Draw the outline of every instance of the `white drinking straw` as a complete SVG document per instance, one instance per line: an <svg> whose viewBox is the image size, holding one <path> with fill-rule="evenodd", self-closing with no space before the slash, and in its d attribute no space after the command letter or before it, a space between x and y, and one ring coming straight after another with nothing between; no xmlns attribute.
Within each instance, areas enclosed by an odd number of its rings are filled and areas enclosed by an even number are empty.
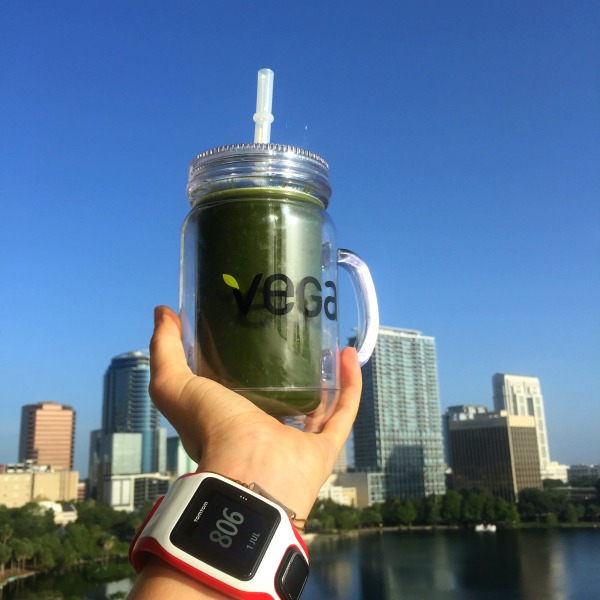
<svg viewBox="0 0 600 600"><path fill-rule="evenodd" d="M270 143L271 124L274 119L272 112L273 85L274 77L274 72L270 69L266 68L258 71L256 111L253 117L255 125L254 143Z"/></svg>

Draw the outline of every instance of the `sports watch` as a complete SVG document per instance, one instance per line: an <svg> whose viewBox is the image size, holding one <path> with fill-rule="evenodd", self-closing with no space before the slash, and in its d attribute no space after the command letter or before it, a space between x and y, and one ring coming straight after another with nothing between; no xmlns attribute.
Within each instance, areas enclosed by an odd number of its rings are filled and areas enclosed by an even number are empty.
<svg viewBox="0 0 600 600"><path fill-rule="evenodd" d="M194 473L180 477L174 482L165 496L159 499L132 542L129 553L130 561L138 574L143 568L150 552L189 576L234 598L254 600L297 600L303 591L309 572L307 548L299 533L293 525L284 507L236 482L217 474L209 473Z"/></svg>

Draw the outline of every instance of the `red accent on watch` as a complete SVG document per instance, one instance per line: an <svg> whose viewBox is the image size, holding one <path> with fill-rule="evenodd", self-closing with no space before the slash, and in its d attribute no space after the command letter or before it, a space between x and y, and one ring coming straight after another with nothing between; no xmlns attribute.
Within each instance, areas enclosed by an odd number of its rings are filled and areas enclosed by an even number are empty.
<svg viewBox="0 0 600 600"><path fill-rule="evenodd" d="M136 555L138 559L149 553L156 555L164 561L194 579L231 597L243 600L272 600L271 595L263 592L245 592L232 587L198 570L169 553L153 538L145 538L138 542ZM133 565L137 572L143 568L144 560L138 561ZM141 556L139 552L143 553Z"/></svg>

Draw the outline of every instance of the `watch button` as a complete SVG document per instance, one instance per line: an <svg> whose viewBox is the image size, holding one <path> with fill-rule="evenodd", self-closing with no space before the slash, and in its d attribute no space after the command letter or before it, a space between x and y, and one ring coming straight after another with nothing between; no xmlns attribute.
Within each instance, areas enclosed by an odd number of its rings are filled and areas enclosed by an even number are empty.
<svg viewBox="0 0 600 600"><path fill-rule="evenodd" d="M285 600L298 600L301 595L308 578L309 568L307 561L301 553L293 548L289 548L286 553L279 567L275 577L276 589L281 598Z"/></svg>

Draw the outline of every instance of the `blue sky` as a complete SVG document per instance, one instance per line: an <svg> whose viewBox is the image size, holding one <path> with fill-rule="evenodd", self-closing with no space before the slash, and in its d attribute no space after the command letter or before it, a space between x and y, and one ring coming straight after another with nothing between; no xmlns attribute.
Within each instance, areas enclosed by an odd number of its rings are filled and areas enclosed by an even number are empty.
<svg viewBox="0 0 600 600"><path fill-rule="evenodd" d="M552 459L567 463L600 461L600 5L595 1L548 1L292 2L26 1L8 0L0 4L0 301L0 411L0 463L17 460L20 405L49 399L71 405L77 409L76 467L86 473L89 430L99 427L103 375L113 355L148 346L154 304L177 305L180 226L188 211L185 189L188 163L196 153L223 144L252 141L256 72L264 66L275 70L273 141L309 148L328 159L334 192L329 210L337 226L339 244L360 254L370 265L379 296L382 324L415 329L436 337L442 406L466 403L491 405L491 376L496 372L536 375L542 382ZM350 288L342 285L341 336L349 336L355 318Z"/></svg>

